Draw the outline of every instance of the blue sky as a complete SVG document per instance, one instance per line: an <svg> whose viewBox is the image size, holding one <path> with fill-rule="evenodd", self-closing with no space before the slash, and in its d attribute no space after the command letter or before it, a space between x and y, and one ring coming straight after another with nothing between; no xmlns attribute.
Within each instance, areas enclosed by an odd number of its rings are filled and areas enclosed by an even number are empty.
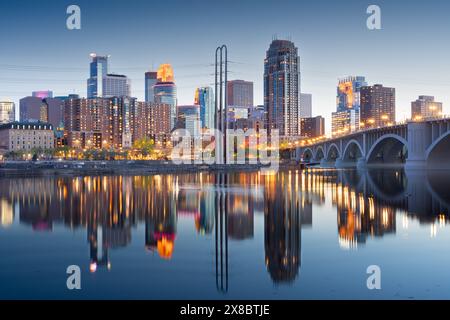
<svg viewBox="0 0 450 320"><path fill-rule="evenodd" d="M142 99L144 95L143 73L163 63L171 63L174 68L180 104L192 104L195 87L212 84L214 49L223 42L229 46L231 79L243 79L255 82L255 104L261 104L263 100L263 62L266 51L274 35L280 39L289 37L298 46L301 58L302 92L313 93L313 114L323 114L329 121L331 111L335 111L336 79L349 75L364 75L370 84L380 83L397 89L397 121L410 115L410 102L420 95L435 95L438 100L444 102L444 112L450 113L450 65L450 42L448 38L450 31L450 3L444 0L424 1L399 0L381 1L350 0L343 2L319 0L313 1L285 0L229 0L224 2L205 0L164 1L142 0L75 0L71 1L43 0L0 1L0 39L2 44L0 52L0 97L9 97L16 102L33 91L51 89L57 96L75 92L85 97L90 53L111 54L110 71L128 75L132 80L132 95ZM66 29L66 9L71 3L81 6L82 28L79 32ZM371 4L380 5L382 12L382 30L371 31L366 28L366 9Z"/></svg>

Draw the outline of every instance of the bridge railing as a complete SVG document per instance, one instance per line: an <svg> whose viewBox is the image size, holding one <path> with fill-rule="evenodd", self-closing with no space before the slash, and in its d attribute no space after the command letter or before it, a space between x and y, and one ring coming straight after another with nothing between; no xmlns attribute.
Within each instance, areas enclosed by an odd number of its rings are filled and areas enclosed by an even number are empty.
<svg viewBox="0 0 450 320"><path fill-rule="evenodd" d="M295 142L296 146L304 147L313 146L317 144L338 139L349 136L357 134L369 132L382 129L406 125L412 122L425 122L438 121L443 120L450 119L450 115L445 115L443 114L438 116L432 117L420 118L422 117L417 117L413 119L406 119L381 127L372 127L360 128L352 132L347 131L340 134L335 134L331 136L323 136L315 138L311 138Z"/></svg>

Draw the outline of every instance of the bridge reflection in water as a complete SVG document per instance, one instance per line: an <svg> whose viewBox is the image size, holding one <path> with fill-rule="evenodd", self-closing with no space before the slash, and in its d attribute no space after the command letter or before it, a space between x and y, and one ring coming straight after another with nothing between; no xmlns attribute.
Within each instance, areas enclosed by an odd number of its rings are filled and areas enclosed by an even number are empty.
<svg viewBox="0 0 450 320"><path fill-rule="evenodd" d="M255 216L263 216L265 265L272 282L280 284L293 282L300 276L302 240L302 229L311 228L314 216L313 208L324 203L329 196L337 214L337 233L341 249L357 249L372 238L397 233L396 216L401 213L404 224L410 219L418 219L419 223L433 225L449 221L450 207L449 173L415 171L407 174L402 170L341 170L309 169L305 171L291 171L281 172L274 176L265 176L258 173L226 174L196 174L135 177L129 176L94 177L51 177L8 179L0 179L0 223L4 228L18 223L30 227L37 232L51 232L56 224L71 230L78 229L86 230L90 251L89 271L96 272L102 269L113 270L113 264L109 255L112 250L129 247L136 226L145 225L145 242L142 247L165 260L171 260L177 253L177 236L180 217L193 220L193 231L201 237L212 238L211 248L215 253L215 270L217 291L228 292L229 276L239 271L230 262L233 256L233 248L229 246L229 241L236 243L240 241L254 240Z"/></svg>

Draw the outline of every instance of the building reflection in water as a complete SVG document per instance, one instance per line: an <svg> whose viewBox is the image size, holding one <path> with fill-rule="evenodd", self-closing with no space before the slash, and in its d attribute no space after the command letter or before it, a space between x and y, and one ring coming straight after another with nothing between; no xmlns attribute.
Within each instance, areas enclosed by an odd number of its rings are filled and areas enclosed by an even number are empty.
<svg viewBox="0 0 450 320"><path fill-rule="evenodd" d="M337 232L340 245L344 249L357 248L372 238L395 233L397 229L396 216L402 214L401 226L407 227L410 218L431 225L431 235L436 234L438 227L446 224L449 220L450 196L448 186L449 174L418 173L405 175L404 171L343 171L310 169L306 171L281 172L274 176L265 176L258 173L222 174L197 174L149 176L71 177L50 177L7 179L0 179L0 226L5 227L11 226L15 219L37 231L51 232L57 225L72 229L86 229L90 250L90 270L111 269L110 253L115 249L128 246L132 240L132 231L137 225L145 224L145 249L168 261L176 254L177 226L180 217L192 220L192 230L201 236L213 234L216 257L216 277L218 290L228 291L228 241L243 241L254 238L254 219L258 212L264 215L264 240L266 268L273 282L280 284L294 282L300 274L302 229L313 226L313 208L322 206L329 197L337 213Z"/></svg>
<svg viewBox="0 0 450 320"><path fill-rule="evenodd" d="M282 283L294 281L298 275L301 263L301 218L300 209L301 203L298 176L291 173L275 176L267 176L265 180L265 242L266 264L269 273L272 279L276 283Z"/></svg>

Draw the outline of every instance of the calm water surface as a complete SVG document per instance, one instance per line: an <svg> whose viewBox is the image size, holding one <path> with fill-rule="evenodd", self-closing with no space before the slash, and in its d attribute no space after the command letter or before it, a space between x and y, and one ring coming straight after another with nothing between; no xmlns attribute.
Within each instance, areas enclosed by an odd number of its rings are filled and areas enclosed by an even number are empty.
<svg viewBox="0 0 450 320"><path fill-rule="evenodd" d="M442 172L364 171L328 171L316 169L308 172L288 171L272 176L250 173L222 175L218 174L200 174L145 176L0 178L0 298L63 299L297 299L325 298L388 299L450 299L450 173ZM379 265L382 271L382 291L369 291L366 285L366 268L371 265ZM79 265L82 271L82 291L69 291L66 286L68 265Z"/></svg>

